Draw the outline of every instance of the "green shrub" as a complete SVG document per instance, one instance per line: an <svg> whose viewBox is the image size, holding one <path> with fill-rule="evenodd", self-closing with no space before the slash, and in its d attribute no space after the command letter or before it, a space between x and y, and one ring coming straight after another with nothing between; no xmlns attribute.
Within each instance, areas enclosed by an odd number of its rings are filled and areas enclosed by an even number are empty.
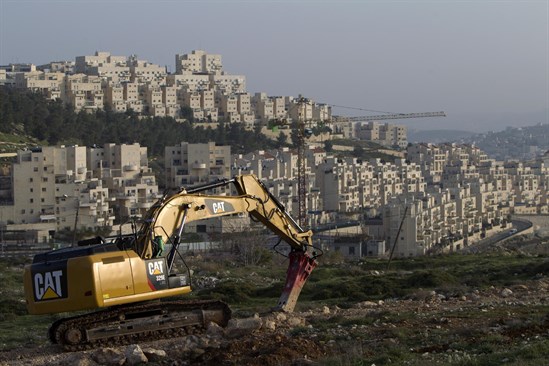
<svg viewBox="0 0 549 366"><path fill-rule="evenodd" d="M446 286L450 284L457 284L458 280L451 273L438 270L429 270L425 271L418 271L410 275L405 281L406 287L417 288L433 288L437 287Z"/></svg>

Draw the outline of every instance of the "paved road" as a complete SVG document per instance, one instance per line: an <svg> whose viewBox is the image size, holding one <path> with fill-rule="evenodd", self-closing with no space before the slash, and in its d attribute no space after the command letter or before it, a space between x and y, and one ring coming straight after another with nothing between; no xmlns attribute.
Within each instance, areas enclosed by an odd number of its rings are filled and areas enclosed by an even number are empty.
<svg viewBox="0 0 549 366"><path fill-rule="evenodd" d="M498 243L504 240L513 236L518 235L523 231L531 227L532 223L526 220L512 220L512 225L507 227L505 230L497 234L491 236L462 249L460 252L465 253L475 253L482 252L486 250L491 247L498 245Z"/></svg>

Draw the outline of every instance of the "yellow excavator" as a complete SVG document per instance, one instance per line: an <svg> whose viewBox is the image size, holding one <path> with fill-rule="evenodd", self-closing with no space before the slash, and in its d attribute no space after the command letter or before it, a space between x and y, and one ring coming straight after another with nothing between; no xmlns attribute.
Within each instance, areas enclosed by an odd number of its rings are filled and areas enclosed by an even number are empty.
<svg viewBox="0 0 549 366"><path fill-rule="evenodd" d="M302 288L317 263L317 254L312 245L312 231L304 231L255 175L242 175L179 191L163 197L154 204L145 216L141 227L135 233L106 242L101 238L91 245L66 248L35 255L32 264L25 267L24 284L27 307L30 314L51 314L103 308L90 313L61 319L53 323L49 330L49 339L69 350L74 350L201 332L211 321L225 327L232 312L224 302L212 300L194 300L162 299L191 293L191 274L188 268L178 274L174 262L177 256L183 259L179 250L186 224L193 221L248 212L291 246L286 282L275 310L292 312ZM234 185L238 195L220 196L203 194L213 188Z"/></svg>

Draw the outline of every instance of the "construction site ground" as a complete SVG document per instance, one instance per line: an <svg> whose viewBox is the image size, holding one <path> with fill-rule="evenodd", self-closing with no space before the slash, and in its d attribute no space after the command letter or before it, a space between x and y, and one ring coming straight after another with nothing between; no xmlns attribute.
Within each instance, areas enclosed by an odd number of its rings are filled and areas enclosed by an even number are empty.
<svg viewBox="0 0 549 366"><path fill-rule="evenodd" d="M234 310L233 320L225 330L211 325L202 334L115 347L65 353L59 346L48 344L45 335L24 328L14 329L13 319L3 318L3 332L13 332L12 340L19 335L21 340L9 342L7 338L0 339L0 365L131 365L146 362L152 365L446 365L547 365L549 358L549 260L547 256L500 248L493 253L444 256L395 262L395 269L383 270L378 262L325 264L314 271L294 313L272 313L263 305L247 306L246 301L228 300ZM250 281L263 288L271 280L259 272L248 272L235 282L241 290ZM358 278L363 283L365 291L373 294L367 299L356 299L363 295L352 295ZM218 272L219 281L214 287L220 290L224 288L238 292L226 284L228 276ZM377 284L388 284L392 287L402 286L403 292L383 292L383 288L371 287ZM347 297L336 296L338 290L349 293ZM231 272L234 281L238 269ZM203 279L211 278L203 272ZM430 283L440 277L440 282Z"/></svg>

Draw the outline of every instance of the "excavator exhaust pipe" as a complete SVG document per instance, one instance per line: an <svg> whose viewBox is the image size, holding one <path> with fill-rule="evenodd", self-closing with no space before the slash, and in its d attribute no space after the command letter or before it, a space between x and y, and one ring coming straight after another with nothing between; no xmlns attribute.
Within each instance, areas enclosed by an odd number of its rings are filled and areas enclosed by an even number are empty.
<svg viewBox="0 0 549 366"><path fill-rule="evenodd" d="M284 288L277 305L273 310L276 311L289 312L293 312L297 301L301 291L310 274L317 265L317 261L306 252L300 251L292 251L289 255L289 264L287 272L286 282Z"/></svg>

